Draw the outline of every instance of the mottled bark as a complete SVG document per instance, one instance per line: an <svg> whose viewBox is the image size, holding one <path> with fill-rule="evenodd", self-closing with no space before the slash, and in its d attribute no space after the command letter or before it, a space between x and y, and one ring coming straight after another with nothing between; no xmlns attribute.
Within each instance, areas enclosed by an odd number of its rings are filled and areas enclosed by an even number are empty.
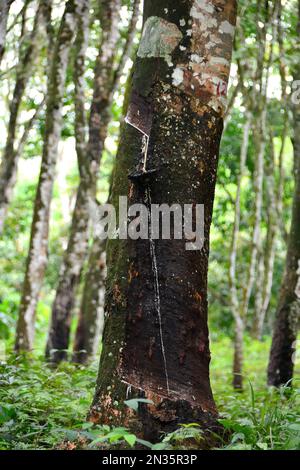
<svg viewBox="0 0 300 470"><path fill-rule="evenodd" d="M124 46L122 55L118 65L114 71L113 84L113 91L117 88L125 66L127 61L131 56L133 48L133 44L137 31L136 32L137 23L139 16L139 12L140 8L141 0L133 0L132 11L131 18L128 27L126 39Z"/></svg>
<svg viewBox="0 0 300 470"><path fill-rule="evenodd" d="M49 218L50 209L57 156L57 149L60 137L62 124L62 110L64 90L69 53L73 40L76 27L76 12L82 8L82 0L68 0L57 35L48 84L47 106L42 161L34 208L29 251L27 261L18 321L16 341L15 346L16 350L30 350L33 346L35 316L36 308L42 284L47 261Z"/></svg>
<svg viewBox="0 0 300 470"><path fill-rule="evenodd" d="M268 384L278 386L286 383L293 378L294 363L293 358L296 348L297 331L299 327L300 313L300 205L300 107L294 113L294 129L295 133L294 138L295 172L295 191L294 195L291 228L289 236L288 248L285 271L282 282L281 291L276 316L268 369Z"/></svg>
<svg viewBox="0 0 300 470"><path fill-rule="evenodd" d="M264 248L264 252L261 256L260 260L262 273L260 277L260 286L258 283L256 291L260 293L256 298L256 305L254 318L252 328L252 333L253 337L259 340L262 338L263 330L265 319L270 302L273 282L273 277L276 249L276 239L280 226L278 222L278 214L283 212L279 209L282 204L282 189L283 181L282 162L287 134L287 124L285 124L282 136L281 148L279 154L279 176L278 187L276 187L275 176L275 156L273 136L272 131L270 134L270 160L266 166L265 179L266 184L267 200L266 215L267 213L267 233Z"/></svg>
<svg viewBox="0 0 300 470"><path fill-rule="evenodd" d="M279 386L285 384L293 379L294 363L294 357L296 349L296 342L300 319L300 104L293 103L293 124L294 136L293 140L294 154L295 182L295 187L293 201L291 227L289 235L286 262L285 271L283 277L276 315L268 368L268 385ZM298 79L300 75L300 68L298 62L293 72L295 79ZM298 1L298 23L297 32L299 37L300 31L300 1Z"/></svg>
<svg viewBox="0 0 300 470"><path fill-rule="evenodd" d="M103 313L104 279L104 266L102 260L104 256L104 249L102 241L97 237L95 237L88 263L88 272L85 279L83 294L83 298L80 311L79 321L77 326L74 344L74 348L73 361L83 363L93 358L95 352L99 346L100 330L102 334ZM136 28L139 12L140 0L134 0L132 8L132 14L128 29L121 59L114 73L113 80L113 89L114 91L117 87L127 61L132 54L134 37L136 33Z"/></svg>
<svg viewBox="0 0 300 470"><path fill-rule="evenodd" d="M76 206L73 215L69 241L64 258L55 299L52 311L51 323L47 348L47 356L52 349L54 351L50 354L52 362L58 362L67 358L67 351L69 343L70 326L75 295L75 290L78 285L82 268L87 255L88 243L88 233L91 203L95 197L98 171L108 127L113 94L113 81L114 77L113 68L115 57L115 50L119 36L118 27L120 4L120 0L105 0L102 4L101 14L102 38L96 65L94 81L94 90L89 121L89 140L85 146L84 125L84 110L82 101L79 97L85 95L82 88L84 52L79 54L79 61L76 65L77 75L75 75L76 91L76 115L77 151L80 175L80 183L77 195ZM87 30L88 23L82 27Z"/></svg>
<svg viewBox="0 0 300 470"><path fill-rule="evenodd" d="M95 237L88 261L88 271L85 278L85 282L79 317L74 344L73 361L77 363L84 363L94 359L97 353L99 346L103 328L104 316L104 297L105 291L106 263L105 244L103 240Z"/></svg>
<svg viewBox="0 0 300 470"><path fill-rule="evenodd" d="M1 64L5 49L5 44L7 27L7 23L9 12L10 7L13 2L13 0L0 0L0 66Z"/></svg>
<svg viewBox="0 0 300 470"><path fill-rule="evenodd" d="M108 272L103 348L95 396L89 417L96 422L134 424L135 432L148 439L157 439L160 432L176 428L179 423L197 421L205 428L217 429L216 422L217 413L210 386L209 375L210 358L207 321L207 275L210 229L220 138L222 132L226 90L229 72L235 21L235 2L196 1L176 2L169 0L146 0L144 4L144 27L133 76L132 90L127 116L122 131L113 184L111 201L117 208L119 195L128 195L128 203L187 204L203 203L205 207L205 246L199 251L186 251L185 240L109 240L107 248ZM135 417L124 404L125 398L142 396L152 400L154 405L143 405Z"/></svg>
<svg viewBox="0 0 300 470"><path fill-rule="evenodd" d="M267 219L267 234L264 249L264 253L261 252L259 264L261 275L257 275L257 281L254 318L252 328L252 334L257 339L261 339L265 320L270 301L273 282L273 276L276 248L276 239L279 229L284 233L282 229L284 225L282 218L284 172L283 161L288 130L289 122L288 109L286 105L287 95L286 67L284 59L285 55L283 39L282 23L282 13L281 0L275 3L274 16L277 16L277 22L273 21L272 42L272 52L274 42L277 38L279 49L279 71L281 79L281 90L282 94L281 101L284 110L283 121L283 129L281 137L281 146L278 159L278 184L276 187L275 176L276 168L275 161L273 134L270 130L270 137L269 142L270 154L266 164L265 181L267 205L266 209ZM270 54L269 65L272 60L272 53Z"/></svg>
<svg viewBox="0 0 300 470"><path fill-rule="evenodd" d="M16 180L18 161L20 155L16 150L16 138L19 112L25 89L32 72L33 64L37 56L42 43L41 34L45 32L46 22L44 0L41 0L39 4L31 34L27 39L28 41L25 51L20 47L20 56L16 71L16 79L14 87L12 99L9 108L9 118L6 142L3 152L0 168L0 233L2 232L7 211L8 206L11 200L13 190Z"/></svg>
<svg viewBox="0 0 300 470"><path fill-rule="evenodd" d="M249 144L249 136L251 128L251 114L247 112L246 120L243 132L243 137L240 155L240 172L238 177L236 198L235 203L234 224L231 244L230 255L229 280L231 305L232 313L235 323L234 355L233 368L233 387L237 389L242 388L242 375L243 353L243 340L244 320L242 316L241 307L238 297L237 284L237 275L236 271L237 263L237 248L239 231L240 227L241 211L240 203L242 183L246 167L246 162Z"/></svg>

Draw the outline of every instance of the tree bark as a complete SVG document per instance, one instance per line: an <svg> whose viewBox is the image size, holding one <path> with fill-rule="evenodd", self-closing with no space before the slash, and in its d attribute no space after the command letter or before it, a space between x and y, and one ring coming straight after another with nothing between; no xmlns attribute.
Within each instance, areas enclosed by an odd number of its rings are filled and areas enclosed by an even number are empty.
<svg viewBox="0 0 300 470"><path fill-rule="evenodd" d="M7 23L9 12L10 7L13 2L13 0L0 0L0 66L2 61L5 49L6 34L7 28Z"/></svg>
<svg viewBox="0 0 300 470"><path fill-rule="evenodd" d="M88 271L86 275L84 288L78 323L75 336L73 356L73 362L84 364L95 358L99 347L100 339L103 330L104 316L104 299L105 289L106 267L106 262L105 243L100 239L95 237L88 261Z"/></svg>
<svg viewBox="0 0 300 470"><path fill-rule="evenodd" d="M112 101L113 81L114 76L113 67L115 56L115 50L119 36L118 27L120 4L120 0L105 0L102 5L101 13L102 33L102 39L96 65L94 83L94 91L89 122L89 140L86 148L83 133L83 105L79 105L80 98L77 99L77 107L76 111L77 117L76 131L77 137L77 151L80 175L80 181L75 208L72 220L69 242L64 258L55 299L52 311L50 332L45 355L50 356L52 362L57 362L66 359L70 333L70 326L75 295L75 290L78 285L82 268L86 257L88 246L88 238L90 215L90 206L95 197L98 172L110 117L110 109ZM75 79L78 97L84 92L78 88L82 78L81 72ZM77 63L76 70L84 71Z"/></svg>
<svg viewBox="0 0 300 470"><path fill-rule="evenodd" d="M19 112L22 100L27 83L32 73L32 67L42 43L40 35L41 31L46 29L46 14L44 0L41 0L39 4L34 23L33 29L28 40L28 45L24 53L21 47L19 61L16 73L16 79L12 99L9 108L9 118L6 142L0 166L0 233L2 232L6 216L8 206L11 200L13 190L16 180L17 167L20 154L16 151L15 144L17 129Z"/></svg>
<svg viewBox="0 0 300 470"><path fill-rule="evenodd" d="M69 52L73 41L76 24L76 12L82 8L82 0L68 0L65 9L57 36L48 85L47 107L42 161L34 209L29 250L20 306L15 347L16 350L30 350L33 346L35 316L36 308L47 262L49 217L57 155L57 149L61 132L62 118L61 114L62 110L64 89Z"/></svg>
<svg viewBox="0 0 300 470"><path fill-rule="evenodd" d="M299 327L300 309L300 238L299 234L300 228L300 134L300 109L294 111L294 129L295 133L294 138L295 174L295 191L294 195L291 228L289 236L288 248L285 271L282 282L281 291L276 316L269 362L268 369L268 385L279 386L286 383L292 379L294 367L293 357L296 347L297 332Z"/></svg>
<svg viewBox="0 0 300 470"><path fill-rule="evenodd" d="M222 133L225 98L229 72L236 13L235 2L196 1L176 2L169 0L146 0L144 4L144 29L137 56L127 117L123 126L112 190L112 203L118 208L119 195L128 195L128 205L142 203L149 207L150 203L181 204L203 203L205 207L205 246L199 251L186 251L185 240L129 240L109 240L107 248L108 270L106 305L106 320L98 381L90 415L91 420L103 423L122 423L130 426L133 420L141 435L149 440L157 439L160 432L176 428L179 423L197 421L204 427L215 427L217 413L210 386L209 375L210 358L207 319L207 274L210 230L220 138ZM124 404L125 398L143 396L153 401L153 405L142 405L136 418Z"/></svg>
<svg viewBox="0 0 300 470"><path fill-rule="evenodd" d="M104 250L105 248L102 240L95 236L88 261L88 272L85 279L84 285L83 296L74 343L73 361L83 363L93 359L99 345L99 339L102 334L104 314L103 308L105 288L104 281L106 274L106 264L104 260L106 257ZM118 85L126 63L128 59L132 54L134 37L136 34L136 28L139 12L140 0L134 0L132 8L132 14L123 51L122 57L114 73L113 84L113 90L115 91Z"/></svg>
<svg viewBox="0 0 300 470"><path fill-rule="evenodd" d="M231 244L230 257L229 277L230 295L232 313L235 323L234 355L233 368L233 387L236 389L242 389L242 376L243 354L243 342L244 320L242 316L241 308L237 292L236 265L238 237L240 228L241 210L240 204L242 183L243 177L245 172L247 156L249 144L249 136L251 128L251 122L252 120L251 113L248 112L246 118L243 134L240 157L240 172L237 183L237 190L235 204L234 224Z"/></svg>
<svg viewBox="0 0 300 470"><path fill-rule="evenodd" d="M276 315L269 361L268 368L268 384L277 387L291 381L293 377L294 365L294 356L296 349L296 345L297 333L299 328L300 312L300 202L300 105L294 102L293 108L294 136L293 140L294 154L295 182L291 226L288 243L286 263ZM292 72L296 80L299 78L300 70L299 63ZM298 1L298 22L297 33L300 34L300 1Z"/></svg>

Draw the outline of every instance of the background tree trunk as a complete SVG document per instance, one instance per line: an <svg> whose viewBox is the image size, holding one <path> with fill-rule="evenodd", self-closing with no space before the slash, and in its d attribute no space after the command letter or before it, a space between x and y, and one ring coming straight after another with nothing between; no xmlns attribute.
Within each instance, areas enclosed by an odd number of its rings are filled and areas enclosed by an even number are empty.
<svg viewBox="0 0 300 470"><path fill-rule="evenodd" d="M90 416L92 420L104 423L130 423L132 417L123 403L126 397L143 396L152 400L154 405L143 407L139 416L142 436L155 440L161 431L172 429L179 423L197 420L204 427L215 427L217 413L211 391L209 377L209 364L210 358L207 323L207 272L210 228L220 139L223 125L224 103L229 72L235 21L235 1L226 1L226 7L217 7L216 2L176 2L168 0L152 1L146 0L144 6L144 29L135 66L131 96L126 122L123 126L112 190L112 203L118 208L118 195L128 195L128 203L187 204L203 203L205 207L205 242L201 251L186 251L185 240L109 240L107 252L108 260L108 274L106 304L106 321L98 382Z"/></svg>
<svg viewBox="0 0 300 470"><path fill-rule="evenodd" d="M91 204L94 200L96 193L97 177L110 117L110 108L112 103L113 89L115 50L119 36L118 27L120 4L120 0L105 0L102 5L101 12L102 37L95 69L94 84L94 91L89 122L89 142L83 151L84 141L84 136L80 137L81 143L77 145L77 151L80 174L80 181L75 208L73 216L68 247L65 254L52 311L51 323L46 353L49 357L49 351L54 350L50 355L53 362L58 362L67 358L67 352L69 341L71 320L76 288L79 282L81 271L86 257L88 246L88 238ZM82 132L82 113L77 105L77 131ZM77 95L83 94L83 90L78 90L78 85L83 76L75 78L77 85ZM77 68L81 69L78 63Z"/></svg>
<svg viewBox="0 0 300 470"><path fill-rule="evenodd" d="M49 219L50 208L57 155L57 148L61 133L62 119L61 113L63 104L63 98L69 52L73 41L76 25L76 12L82 8L83 0L68 0L57 36L51 69L49 78L46 117L44 141L42 161L34 209L29 252L27 261L18 321L15 350L30 350L33 346L35 316L36 308L47 262Z"/></svg>
<svg viewBox="0 0 300 470"><path fill-rule="evenodd" d="M100 342L100 338L102 333L104 320L104 299L105 289L106 267L106 261L105 244L103 240L95 236L88 261L88 271L86 275L81 306L74 344L73 361L79 363L85 363L95 358Z"/></svg>
<svg viewBox="0 0 300 470"><path fill-rule="evenodd" d="M293 358L296 348L297 331L299 327L300 311L300 202L300 105L294 102L293 108L294 136L293 140L294 154L295 182L291 227L289 236L285 272L282 281L280 296L277 309L268 369L268 385L279 386L286 383L291 380L293 376L294 364ZM299 64L294 71L294 76L297 80L300 75L300 69ZM298 34L300 34L300 1L299 4L299 13Z"/></svg>
<svg viewBox="0 0 300 470"><path fill-rule="evenodd" d="M20 54L19 61L16 72L16 79L11 102L9 108L9 118L6 144L4 149L0 167L0 233L2 232L7 211L7 208L10 202L14 185L15 186L18 161L20 153L16 151L16 137L19 111L26 86L31 75L34 61L35 61L42 43L40 35L41 31L46 29L46 12L43 0L39 4L32 31L30 35L26 49L20 48Z"/></svg>
<svg viewBox="0 0 300 470"><path fill-rule="evenodd" d="M7 23L10 7L13 2L13 0L0 0L0 66L2 61L5 49L6 34L7 28Z"/></svg>

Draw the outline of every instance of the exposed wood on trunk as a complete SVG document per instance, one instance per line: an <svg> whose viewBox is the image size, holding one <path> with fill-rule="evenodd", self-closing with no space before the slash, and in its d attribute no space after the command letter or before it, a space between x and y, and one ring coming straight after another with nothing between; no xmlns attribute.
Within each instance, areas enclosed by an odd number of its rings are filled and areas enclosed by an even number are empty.
<svg viewBox="0 0 300 470"><path fill-rule="evenodd" d="M63 97L69 53L73 40L76 27L76 12L82 8L82 0L68 0L57 35L48 84L48 90L44 141L41 168L35 202L31 233L30 246L27 261L17 328L17 334L15 346L16 350L30 350L33 346L35 316L37 304L43 280L45 268L47 263L49 216L57 155L57 149L61 133Z"/></svg>
<svg viewBox="0 0 300 470"><path fill-rule="evenodd" d="M118 195L128 195L128 204L137 203L149 204L200 203L205 204L205 246L199 251L186 251L185 240L109 240L107 249L108 261L108 272L104 342L97 387L90 415L92 420L104 423L122 423L128 425L135 419L123 403L126 397L143 396L152 400L154 405L142 406L138 415L140 434L149 439L156 439L160 432L176 428L178 423L196 421L206 428L218 429L216 422L217 414L209 383L209 364L210 358L207 323L207 273L210 229L220 138L222 133L226 91L228 81L235 21L235 2L196 1L176 2L169 0L146 0L144 4L144 28L133 75L132 90L126 122L123 126L112 191L112 203L118 208ZM139 132L140 122L145 133Z"/></svg>

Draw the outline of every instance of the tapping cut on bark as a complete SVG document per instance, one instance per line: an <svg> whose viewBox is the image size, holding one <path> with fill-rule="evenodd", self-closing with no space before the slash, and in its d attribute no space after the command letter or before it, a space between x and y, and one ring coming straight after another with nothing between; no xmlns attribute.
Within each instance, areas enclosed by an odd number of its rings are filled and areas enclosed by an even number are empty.
<svg viewBox="0 0 300 470"><path fill-rule="evenodd" d="M132 89L127 116L122 126L121 136L113 182L111 201L116 207L119 195L128 196L128 203L187 204L203 203L205 207L205 240L203 250L187 251L183 240L109 240L107 248L108 266L105 323L102 352L96 391L90 413L90 420L112 424L121 423L128 425L134 420L141 436L155 440L161 431L174 429L179 423L197 421L205 428L217 430L217 412L210 387L209 374L210 357L207 322L207 274L210 230L220 139L222 133L226 86L228 80L236 12L236 1L146 1L144 5L144 28L132 78ZM142 396L151 399L154 405L141 405L139 414L135 417L124 404L125 398ZM149 170L156 171L141 182L141 176ZM127 178L139 171L140 176Z"/></svg>

